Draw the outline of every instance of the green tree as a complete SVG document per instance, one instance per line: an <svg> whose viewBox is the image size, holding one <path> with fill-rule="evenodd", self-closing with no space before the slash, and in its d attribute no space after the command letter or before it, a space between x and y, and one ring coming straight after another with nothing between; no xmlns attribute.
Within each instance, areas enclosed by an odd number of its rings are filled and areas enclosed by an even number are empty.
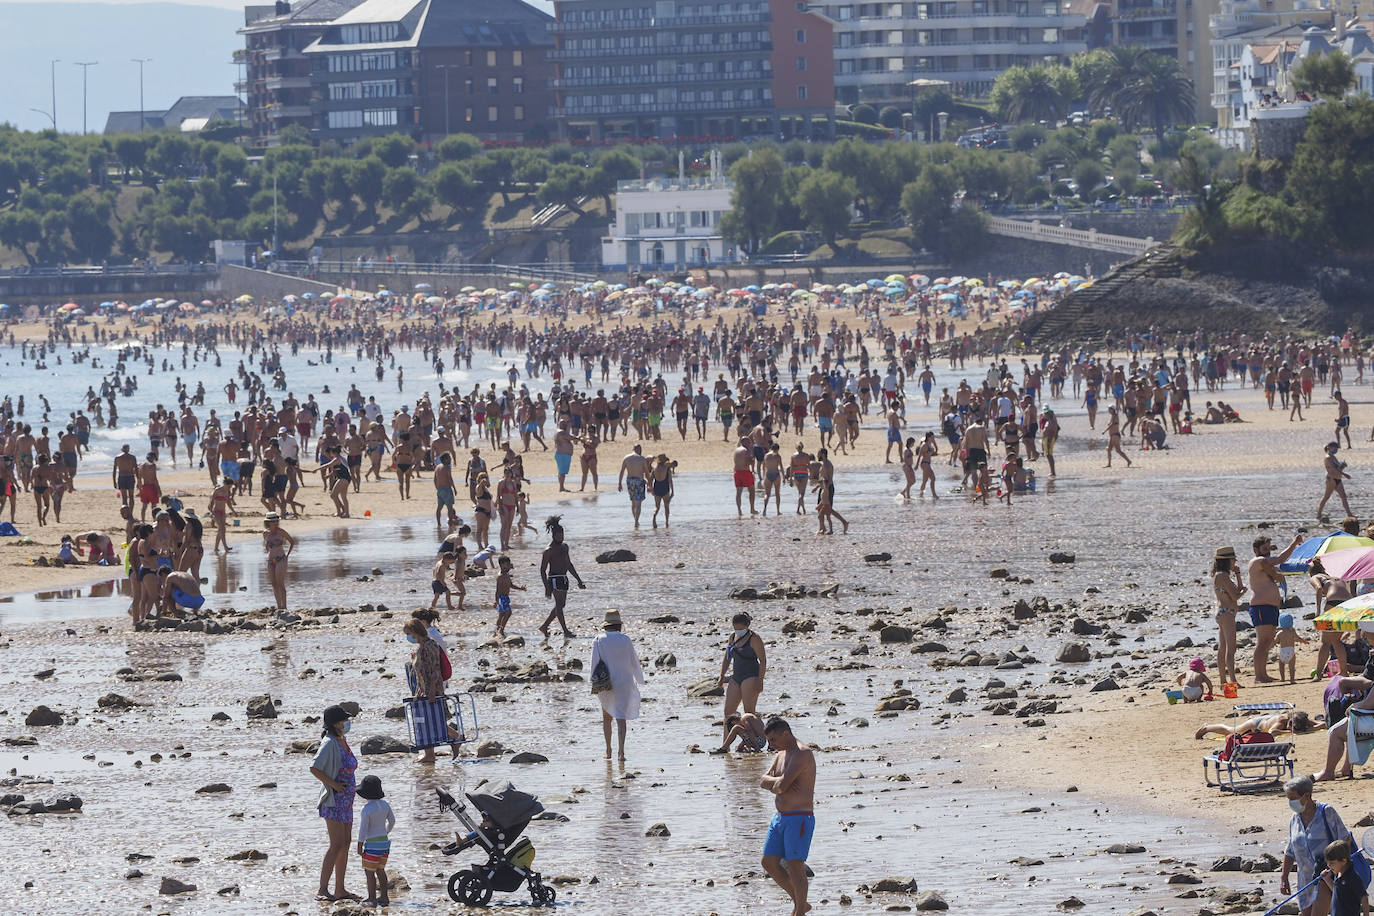
<svg viewBox="0 0 1374 916"><path fill-rule="evenodd" d="M42 230L41 219L35 211L25 209L0 212L0 244L19 252L24 255L30 266L37 266L38 262L35 249L42 238Z"/></svg>
<svg viewBox="0 0 1374 916"><path fill-rule="evenodd" d="M126 184L136 169L141 172L145 165L148 146L144 139L137 135L124 135L116 138L114 144L115 155L120 164L122 175L122 179Z"/></svg>
<svg viewBox="0 0 1374 916"><path fill-rule="evenodd" d="M1073 176L1078 188L1077 194L1082 201L1091 202L1095 199L1095 189L1105 180L1105 172L1101 164L1095 160L1086 158L1079 161L1074 167Z"/></svg>
<svg viewBox="0 0 1374 916"><path fill-rule="evenodd" d="M1335 99L1343 97L1357 82L1354 62L1344 51L1337 49L1325 54L1310 54L1303 58L1292 71L1292 83L1297 90L1320 98Z"/></svg>
<svg viewBox="0 0 1374 916"><path fill-rule="evenodd" d="M1158 140L1162 141L1165 127L1172 123L1191 120L1196 100L1195 88L1175 58L1163 56L1142 48L1128 45L1108 48L1103 56L1096 58L1100 69L1096 82L1088 87L1089 100L1097 107L1110 106L1128 131L1138 124L1151 126Z"/></svg>
<svg viewBox="0 0 1374 916"><path fill-rule="evenodd" d="M613 210L611 196L615 192L618 182L632 180L640 176L641 162L628 152L617 147L605 153L598 158L587 180L585 193L602 197L607 214Z"/></svg>
<svg viewBox="0 0 1374 916"><path fill-rule="evenodd" d="M389 134L374 141L372 153L391 169L397 169L408 164L410 158L416 147L415 141L406 134Z"/></svg>
<svg viewBox="0 0 1374 916"><path fill-rule="evenodd" d="M1374 244L1374 99L1359 97L1314 106L1309 115L1306 133L1298 145L1288 173L1284 196L1297 208L1304 240L1316 245L1330 245L1357 250Z"/></svg>
<svg viewBox="0 0 1374 916"><path fill-rule="evenodd" d="M1175 184L1193 198L1193 207L1181 218L1173 238L1185 247L1204 248L1220 242L1227 234L1224 206L1233 185L1215 179L1212 173L1193 154L1185 152L1181 154L1174 178Z"/></svg>
<svg viewBox="0 0 1374 916"><path fill-rule="evenodd" d="M859 123L873 125L878 123L878 111L871 105L865 103L854 106L851 110L851 119Z"/></svg>
<svg viewBox="0 0 1374 916"><path fill-rule="evenodd" d="M456 216L461 217L485 212L487 198L479 194L477 185L465 169L455 162L444 162L430 176L434 191L440 203L451 208Z"/></svg>
<svg viewBox="0 0 1374 916"><path fill-rule="evenodd" d="M456 162L469 160L481 154L483 149L481 141L475 136L468 134L456 134L445 137L437 146L436 151L440 160L446 162Z"/></svg>
<svg viewBox="0 0 1374 916"><path fill-rule="evenodd" d="M479 183L488 194L497 193L501 195L503 206L509 206L511 185L514 179L514 153L507 149L494 149L470 161L472 177Z"/></svg>
<svg viewBox="0 0 1374 916"><path fill-rule="evenodd" d="M85 263L98 264L108 256L115 240L115 233L112 227L113 209L107 200L83 194L71 198L66 209L66 220L69 230L72 248L76 256Z"/></svg>
<svg viewBox="0 0 1374 916"><path fill-rule="evenodd" d="M852 206L857 193L857 187L852 179L830 171L813 169L800 183L795 202L807 227L818 233L831 248L838 253L837 238L849 226Z"/></svg>
<svg viewBox="0 0 1374 916"><path fill-rule="evenodd" d="M1007 122L1047 120L1053 122L1066 115L1070 102L1078 97L1080 90L1076 76L1070 68L1059 64L1041 64L1030 67L1014 66L1007 69L995 79L990 99L1002 119Z"/></svg>
<svg viewBox="0 0 1374 916"><path fill-rule="evenodd" d="M411 167L390 168L384 179L382 200L388 208L401 216L408 216L406 205L419 186L420 180L417 172Z"/></svg>
<svg viewBox="0 0 1374 916"><path fill-rule="evenodd" d="M902 113L900 109L893 105L883 106L878 115L878 123L886 127L895 129L901 127L902 119Z"/></svg>
<svg viewBox="0 0 1374 916"><path fill-rule="evenodd" d="M578 202L586 193L589 171L583 167L569 163L561 163L552 167L545 182L540 188L538 194L539 202L546 205L560 205L580 215L584 214Z"/></svg>
<svg viewBox="0 0 1374 916"><path fill-rule="evenodd" d="M753 155L738 160L731 166L730 175L734 186L731 199L732 209L724 217L721 228L724 235L738 244L743 251L751 255L756 254L765 242L774 235L783 188L782 179L785 166L776 148L764 147L754 151Z"/></svg>
<svg viewBox="0 0 1374 916"><path fill-rule="evenodd" d="M375 220L378 206L382 197L382 186L387 174L387 167L377 156L370 156L353 164L349 181L350 187L353 193L363 205L368 214Z"/></svg>
<svg viewBox="0 0 1374 916"><path fill-rule="evenodd" d="M939 247L940 236L951 215L953 199L958 187L958 180L954 168L944 164L932 164L924 169L915 182L907 185L902 194L902 208L912 229L915 240L928 250Z"/></svg>

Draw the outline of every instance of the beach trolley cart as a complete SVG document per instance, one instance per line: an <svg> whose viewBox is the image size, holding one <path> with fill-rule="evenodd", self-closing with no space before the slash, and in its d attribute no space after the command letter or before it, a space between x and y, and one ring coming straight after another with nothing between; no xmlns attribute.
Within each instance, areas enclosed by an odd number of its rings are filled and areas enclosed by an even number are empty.
<svg viewBox="0 0 1374 916"><path fill-rule="evenodd" d="M446 695L431 700L418 697L406 697L403 702L412 752L445 745L457 746L474 740L478 737L478 731L474 699L470 693Z"/></svg>
<svg viewBox="0 0 1374 916"><path fill-rule="evenodd" d="M534 906L554 906L556 899L556 889L543 883L539 872L532 870L536 850L528 839L520 836L531 820L545 809L533 795L518 790L508 781L487 781L479 784L467 797L481 815L480 821L476 820L465 805L441 789L437 791L441 811L451 812L468 831L456 841L442 848L443 855L455 855L475 846L487 852L486 863L472 865L453 874L448 881L448 894L453 901L474 907L487 906L495 892L512 893L526 884Z"/></svg>
<svg viewBox="0 0 1374 916"><path fill-rule="evenodd" d="M1223 749L1203 757L1204 774L1207 787L1217 787L1222 791L1240 792L1280 785L1285 777L1292 777L1294 770L1293 751L1294 745L1290 742L1267 742L1248 744L1235 743L1228 754Z"/></svg>

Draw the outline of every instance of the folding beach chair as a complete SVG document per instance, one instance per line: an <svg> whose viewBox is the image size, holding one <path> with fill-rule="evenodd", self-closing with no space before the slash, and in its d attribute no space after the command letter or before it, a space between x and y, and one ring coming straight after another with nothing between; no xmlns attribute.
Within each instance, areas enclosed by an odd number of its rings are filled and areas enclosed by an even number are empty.
<svg viewBox="0 0 1374 916"><path fill-rule="evenodd" d="M1269 742L1250 744L1235 743L1226 760L1220 759L1224 751L1218 751L1203 757L1204 775L1207 786L1233 792L1249 791L1280 785L1286 776L1291 778L1294 772L1293 747L1291 742Z"/></svg>
<svg viewBox="0 0 1374 916"><path fill-rule="evenodd" d="M478 735L475 701L470 693L447 695L430 700L410 696L403 701L412 751L447 745L455 746L475 740Z"/></svg>
<svg viewBox="0 0 1374 916"><path fill-rule="evenodd" d="M1233 711L1238 713L1253 712L1281 712L1294 709L1294 704L1289 702L1271 702L1269 703L1254 703L1242 704L1233 706Z"/></svg>

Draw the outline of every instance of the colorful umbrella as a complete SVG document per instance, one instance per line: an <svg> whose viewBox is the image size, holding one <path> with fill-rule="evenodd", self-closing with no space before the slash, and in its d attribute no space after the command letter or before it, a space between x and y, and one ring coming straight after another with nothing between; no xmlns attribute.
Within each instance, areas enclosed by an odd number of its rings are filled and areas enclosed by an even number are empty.
<svg viewBox="0 0 1374 916"><path fill-rule="evenodd" d="M1307 539L1294 549L1288 560L1280 565L1279 569L1287 575L1306 574L1313 558L1347 548L1374 546L1374 540L1364 537L1348 535L1338 530L1327 534Z"/></svg>
<svg viewBox="0 0 1374 916"><path fill-rule="evenodd" d="M1348 600L1333 608L1329 609L1315 619L1315 625L1318 630L1347 631L1361 630L1374 631L1374 594L1365 594Z"/></svg>
<svg viewBox="0 0 1374 916"><path fill-rule="evenodd" d="M1349 581L1365 579L1374 579L1374 547L1348 547L1321 554L1322 566L1328 574L1337 579Z"/></svg>

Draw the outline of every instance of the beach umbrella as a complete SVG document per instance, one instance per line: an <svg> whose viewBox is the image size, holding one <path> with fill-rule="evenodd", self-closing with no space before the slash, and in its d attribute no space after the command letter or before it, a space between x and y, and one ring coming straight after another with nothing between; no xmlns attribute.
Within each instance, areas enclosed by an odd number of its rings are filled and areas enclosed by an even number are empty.
<svg viewBox="0 0 1374 916"><path fill-rule="evenodd" d="M301 295L301 299L306 300L313 300L318 298L316 294L312 292L308 292Z"/></svg>
<svg viewBox="0 0 1374 916"><path fill-rule="evenodd" d="M1374 546L1374 540L1360 536L1348 535L1337 529L1324 535L1315 536L1304 541L1295 548L1287 560L1279 566L1280 571L1290 575L1305 574L1310 566L1312 559L1337 551L1350 548Z"/></svg>
<svg viewBox="0 0 1374 916"><path fill-rule="evenodd" d="M951 277L947 282L951 285L958 285L964 283L967 278L961 275Z"/></svg>
<svg viewBox="0 0 1374 916"><path fill-rule="evenodd" d="M756 293L761 291L761 288L757 285L748 285L744 287L744 291L751 293Z"/></svg>
<svg viewBox="0 0 1374 916"><path fill-rule="evenodd" d="M836 288L833 285L821 283L814 286L810 289L814 294L834 292Z"/></svg>
<svg viewBox="0 0 1374 916"><path fill-rule="evenodd" d="M67 313L78 310L80 308L76 303L70 302L59 307L57 311Z"/></svg>
<svg viewBox="0 0 1374 916"><path fill-rule="evenodd" d="M380 298L391 297L395 295L393 292L388 289L380 289L375 295Z"/></svg>
<svg viewBox="0 0 1374 916"><path fill-rule="evenodd" d="M1365 579L1374 579L1374 547L1350 547L1329 552L1321 556L1323 566L1327 573L1337 579L1349 581Z"/></svg>
<svg viewBox="0 0 1374 916"><path fill-rule="evenodd" d="M254 297L249 294L242 294L235 299L234 302L240 304L252 304L254 301Z"/></svg>
<svg viewBox="0 0 1374 916"><path fill-rule="evenodd" d="M1354 597L1332 608L1328 608L1324 613L1316 617L1315 622L1316 629L1326 631L1350 631L1359 630L1374 631L1374 593Z"/></svg>
<svg viewBox="0 0 1374 916"><path fill-rule="evenodd" d="M445 300L439 296L431 296L424 299L425 304L432 306L442 305Z"/></svg>
<svg viewBox="0 0 1374 916"><path fill-rule="evenodd" d="M968 287L979 287L984 286L984 281L977 278L971 278L964 281L964 285Z"/></svg>
<svg viewBox="0 0 1374 916"><path fill-rule="evenodd" d="M292 294L288 294L282 298L282 303L293 304L299 301L299 297Z"/></svg>
<svg viewBox="0 0 1374 916"><path fill-rule="evenodd" d="M1061 271L1057 272L1053 275L1053 279L1063 279L1067 278L1071 276L1068 272Z"/></svg>
<svg viewBox="0 0 1374 916"><path fill-rule="evenodd" d="M954 302L956 303L960 301L960 297L956 294L950 293L946 293L939 296L939 301L944 302Z"/></svg>
<svg viewBox="0 0 1374 916"><path fill-rule="evenodd" d="M917 273L910 276L910 280L913 285L920 286L928 285L931 281L927 275Z"/></svg>
<svg viewBox="0 0 1374 916"><path fill-rule="evenodd" d="M414 290L420 292L428 292L433 290L433 286L428 283L422 282L414 285Z"/></svg>
<svg viewBox="0 0 1374 916"><path fill-rule="evenodd" d="M548 290L552 290L556 289L556 285L552 282L544 282L541 288Z"/></svg>
<svg viewBox="0 0 1374 916"><path fill-rule="evenodd" d="M1004 289L1012 289L1019 288L1021 284L1017 280L1008 279L999 282L997 287Z"/></svg>
<svg viewBox="0 0 1374 916"><path fill-rule="evenodd" d="M0 312L7 312L11 310L11 306L6 303L0 303Z"/></svg>
<svg viewBox="0 0 1374 916"><path fill-rule="evenodd" d="M894 273L884 277L884 284L891 285L895 283L905 283L906 276L899 273Z"/></svg>
<svg viewBox="0 0 1374 916"><path fill-rule="evenodd" d="M524 290L525 284L521 282L516 281L512 281L507 284L513 290Z"/></svg>
<svg viewBox="0 0 1374 916"><path fill-rule="evenodd" d="M468 294L477 292L477 290L474 286L465 286L460 289L460 293Z"/></svg>
<svg viewBox="0 0 1374 916"><path fill-rule="evenodd" d="M870 278L865 281L865 285L870 288L880 288L886 286L885 281L875 278Z"/></svg>
<svg viewBox="0 0 1374 916"><path fill-rule="evenodd" d="M178 307L179 311L186 312L194 312L197 307L193 304L188 302L184 302Z"/></svg>

